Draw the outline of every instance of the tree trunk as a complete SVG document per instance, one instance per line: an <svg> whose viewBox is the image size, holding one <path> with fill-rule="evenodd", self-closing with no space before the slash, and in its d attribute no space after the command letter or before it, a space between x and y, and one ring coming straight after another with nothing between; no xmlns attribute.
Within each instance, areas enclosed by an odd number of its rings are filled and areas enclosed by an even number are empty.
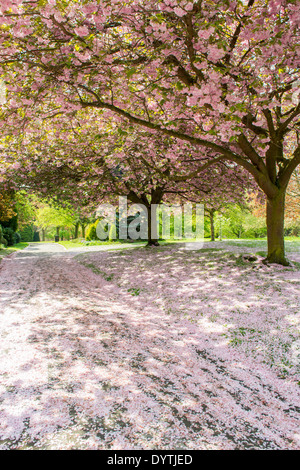
<svg viewBox="0 0 300 470"><path fill-rule="evenodd" d="M214 217L214 212L216 211L210 210L209 213L210 222L211 236L211 241L215 241L215 234Z"/></svg>
<svg viewBox="0 0 300 470"><path fill-rule="evenodd" d="M285 258L284 235L284 222L285 200L286 190L282 190L278 192L277 197L270 199L269 197L267 200L267 230L268 250L267 261L271 263L275 263L286 266L290 265L289 261Z"/></svg>
<svg viewBox="0 0 300 470"><path fill-rule="evenodd" d="M77 224L74 224L75 228L74 238L77 239L78 237L79 227L79 223L75 223Z"/></svg>
<svg viewBox="0 0 300 470"><path fill-rule="evenodd" d="M85 238L85 233L86 225L85 224L81 224L82 234L82 238Z"/></svg>
<svg viewBox="0 0 300 470"><path fill-rule="evenodd" d="M149 206L147 206L148 224L148 241L147 246L159 246L158 238L159 238L157 231L156 216L156 209L155 205L151 205ZM152 209L151 211L151 207L152 206Z"/></svg>
<svg viewBox="0 0 300 470"><path fill-rule="evenodd" d="M45 229L42 229L42 241L44 242L45 241L45 237L46 233Z"/></svg>

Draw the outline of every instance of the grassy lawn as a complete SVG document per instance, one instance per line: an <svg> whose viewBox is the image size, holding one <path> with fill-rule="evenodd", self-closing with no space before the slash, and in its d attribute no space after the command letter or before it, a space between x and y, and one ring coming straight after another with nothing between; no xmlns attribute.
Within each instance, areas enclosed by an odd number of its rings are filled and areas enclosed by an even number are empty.
<svg viewBox="0 0 300 470"><path fill-rule="evenodd" d="M0 249L0 261L5 257L15 252L15 251L22 250L28 246L28 243L24 242L21 242L11 247Z"/></svg>
<svg viewBox="0 0 300 470"><path fill-rule="evenodd" d="M139 244L142 242L138 240L136 241L121 240L109 241L90 241L88 242L81 239L75 239L68 241L64 241L58 242L62 245L67 249L71 249L80 247L91 246L112 245L112 247L117 244L123 244L128 243L135 244ZM266 251L267 247L267 241L266 237L261 239L225 239L220 242L219 240L216 240L216 243L220 243L225 246L244 246L250 248L254 248L259 249L262 251ZM285 237L286 251L288 252L300 251L300 237ZM192 242L193 240L186 239L182 239L178 240L171 239L169 240L161 240L160 243L162 245L175 243L179 243ZM205 239L204 243L210 242L210 239Z"/></svg>
<svg viewBox="0 0 300 470"><path fill-rule="evenodd" d="M245 246L251 248L257 248L266 251L267 249L267 241L266 237L261 239L227 239L222 241L222 244L233 246ZM287 252L294 252L300 250L300 237L285 237L285 247Z"/></svg>
<svg viewBox="0 0 300 470"><path fill-rule="evenodd" d="M113 247L114 245L127 244L138 245L139 247L142 243L146 244L146 241L136 240L137 241L127 240L102 241L87 241L80 239L76 239L68 241L60 241L59 244L64 246L67 249L71 249L80 247L93 246L101 246L110 245ZM170 244L175 243L183 243L195 241L192 239L184 239L177 240L172 239L168 240L159 240L160 245Z"/></svg>
<svg viewBox="0 0 300 470"><path fill-rule="evenodd" d="M63 246L67 249L71 249L80 247L93 246L111 245L128 244L128 243L135 244L141 244L141 240L133 241L124 240L106 241L87 241L80 239L72 239L74 240L64 241L60 241L59 244Z"/></svg>

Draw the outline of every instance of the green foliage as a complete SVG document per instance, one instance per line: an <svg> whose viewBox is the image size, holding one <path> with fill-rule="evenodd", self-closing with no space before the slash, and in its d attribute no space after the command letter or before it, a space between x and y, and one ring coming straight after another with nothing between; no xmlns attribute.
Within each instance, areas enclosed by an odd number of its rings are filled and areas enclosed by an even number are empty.
<svg viewBox="0 0 300 470"><path fill-rule="evenodd" d="M299 237L300 235L300 219L296 220L286 218L285 223L285 236L292 236Z"/></svg>
<svg viewBox="0 0 300 470"><path fill-rule="evenodd" d="M18 214L18 226L20 232L26 227L34 222L37 203L39 202L36 196L31 194L27 194L25 191L21 191L16 194L15 198L16 200L16 210Z"/></svg>
<svg viewBox="0 0 300 470"><path fill-rule="evenodd" d="M218 238L221 232L223 238L262 238L266 236L267 232L265 217L258 217L252 214L250 210L246 206L242 206L234 204L230 204L222 212L218 212L215 218L215 224L216 238Z"/></svg>
<svg viewBox="0 0 300 470"><path fill-rule="evenodd" d="M14 233L17 230L18 226L18 216L16 215L6 221L1 221L1 224L4 230L4 228L9 228L13 230Z"/></svg>
<svg viewBox="0 0 300 470"><path fill-rule="evenodd" d="M43 204L45 205L40 206L36 213L36 223L39 228L44 229L51 227L72 227L76 221L76 217L72 214L70 210L64 208L60 208L49 205Z"/></svg>
<svg viewBox="0 0 300 470"><path fill-rule="evenodd" d="M232 205L228 207L228 208L225 212L225 216L228 220L228 225L233 234L237 237L240 238L245 231L245 228L246 218L249 212L247 209L238 205Z"/></svg>
<svg viewBox="0 0 300 470"><path fill-rule="evenodd" d="M211 230L209 217L206 216L204 219L204 237L207 238L211 236Z"/></svg>
<svg viewBox="0 0 300 470"><path fill-rule="evenodd" d="M21 236L19 232L15 232L14 235L14 244L19 244L21 241Z"/></svg>
<svg viewBox="0 0 300 470"><path fill-rule="evenodd" d="M25 242L33 242L34 234L34 229L33 224L29 224L29 225L24 226L22 230L19 231L21 238L21 240Z"/></svg>
<svg viewBox="0 0 300 470"><path fill-rule="evenodd" d="M40 237L38 232L35 231L34 233L33 240L34 242L38 242L40 241Z"/></svg>
<svg viewBox="0 0 300 470"><path fill-rule="evenodd" d="M86 230L86 236L85 238L87 241L98 240L100 239L97 236L96 230L98 223L98 221L95 222L95 223L88 225L87 229Z"/></svg>
<svg viewBox="0 0 300 470"><path fill-rule="evenodd" d="M3 245L6 247L7 246L7 242L6 238L4 238L3 234L3 230L1 224L0 227L0 248L2 244Z"/></svg>
<svg viewBox="0 0 300 470"><path fill-rule="evenodd" d="M97 235L97 227L100 222L101 225L102 221L101 220L97 220L92 224L88 225L88 226L86 230L86 235L85 237L86 241L100 240ZM112 225L109 227L108 234L108 240L111 241L115 239L114 235L116 231L115 227L116 226ZM105 229L104 225L103 224L103 229Z"/></svg>
<svg viewBox="0 0 300 470"><path fill-rule="evenodd" d="M166 226L166 230L170 232L170 239L181 239L181 237L185 236L190 239L189 234L195 232L196 226L196 215L194 210L191 217L184 214L183 209L178 207L178 211L176 216L173 211L167 218L168 222L167 223L165 219ZM160 240L164 239L163 226L163 215L160 210L158 213L159 228L158 226L159 234L159 238Z"/></svg>
<svg viewBox="0 0 300 470"><path fill-rule="evenodd" d="M6 240L7 242L7 246L13 246L15 243L15 236L14 238L15 233L13 229L9 227L5 227L3 230L3 236Z"/></svg>
<svg viewBox="0 0 300 470"><path fill-rule="evenodd" d="M5 221L1 221L2 229L1 227L0 240L0 244L2 244L6 246L12 246L20 241L20 236L15 233L17 229L18 223L18 218L17 214L10 218L11 219Z"/></svg>
<svg viewBox="0 0 300 470"><path fill-rule="evenodd" d="M113 225L111 225L109 231L109 235L108 237L109 241L112 241L116 239L116 227Z"/></svg>

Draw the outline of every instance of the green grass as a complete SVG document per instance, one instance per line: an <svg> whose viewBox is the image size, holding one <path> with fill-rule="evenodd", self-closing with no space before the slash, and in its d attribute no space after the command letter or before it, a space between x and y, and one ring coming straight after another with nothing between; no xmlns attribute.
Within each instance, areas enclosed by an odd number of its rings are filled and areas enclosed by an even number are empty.
<svg viewBox="0 0 300 470"><path fill-rule="evenodd" d="M15 251L22 250L28 246L28 243L24 242L21 242L11 247L4 248L0 249L0 260L9 255L15 252Z"/></svg>
<svg viewBox="0 0 300 470"><path fill-rule="evenodd" d="M100 275L108 282L112 280L114 276L113 274L109 275L102 271L93 264L92 263L88 263L80 261L80 265L81 264L86 267L90 269L96 274Z"/></svg>
<svg viewBox="0 0 300 470"><path fill-rule="evenodd" d="M59 244L64 246L66 249L70 249L79 247L94 246L98 246L111 245L111 246L123 244L138 245L145 244L146 246L146 241L136 240L137 241L131 240L125 240L103 241L80 241L83 239L75 239L68 241L60 241ZM159 240L159 244L162 245L178 243L187 243L195 241L194 239L180 239L176 240L172 239L166 240Z"/></svg>
<svg viewBox="0 0 300 470"><path fill-rule="evenodd" d="M237 246L243 246L251 248L257 248L263 251L267 251L267 241L266 237L261 239L226 239L221 242L226 245ZM294 252L300 250L300 237L285 237L285 244L286 252Z"/></svg>
<svg viewBox="0 0 300 470"><path fill-rule="evenodd" d="M89 241L91 242L83 241L82 243L81 239L76 239L68 241L64 241L58 242L62 245L67 249L89 246L98 246L111 245L113 249L115 245L125 244L140 245L144 243L147 244L144 242L139 240L135 241L121 240L109 241ZM255 239L240 239L224 239L220 242L224 245L239 246L243 246L251 248L256 248L266 252L267 248L267 238ZM285 237L286 252L300 251L300 237ZM166 240L159 240L160 245L165 245L181 243L186 243L193 242L193 239L181 239L177 240L171 239ZM204 245L210 242L210 239L204 239ZM217 239L216 242L219 242Z"/></svg>
<svg viewBox="0 0 300 470"><path fill-rule="evenodd" d="M129 288L127 291L133 296L138 296L140 293L140 289L138 288Z"/></svg>
<svg viewBox="0 0 300 470"><path fill-rule="evenodd" d="M67 249L77 248L80 247L80 248L88 246L94 246L113 245L111 246L122 244L127 244L129 243L134 245L144 243L139 240L135 241L122 240L108 241L83 241L82 243L81 239L73 239L75 240L65 241L60 241L59 244L64 246Z"/></svg>

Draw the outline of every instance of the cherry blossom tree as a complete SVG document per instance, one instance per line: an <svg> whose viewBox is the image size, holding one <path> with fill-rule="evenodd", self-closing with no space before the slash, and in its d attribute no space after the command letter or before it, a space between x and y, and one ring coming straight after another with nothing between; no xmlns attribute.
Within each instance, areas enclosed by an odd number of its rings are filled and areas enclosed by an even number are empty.
<svg viewBox="0 0 300 470"><path fill-rule="evenodd" d="M300 17L297 0L221 0L214 4L210 1L155 0L139 1L104 0L83 2L52 0L24 2L8 0L2 3L1 51L0 58L3 77L7 85L7 108L3 128L15 123L17 118L23 125L38 115L41 119L61 113L71 113L79 109L93 109L98 111L98 120L103 114L124 118L134 126L146 127L150 132L175 138L192 145L212 164L221 160L238 164L251 174L267 199L268 261L287 265L284 248L284 213L286 189L292 174L300 162L299 131L299 65L300 61L299 30Z"/></svg>
<svg viewBox="0 0 300 470"><path fill-rule="evenodd" d="M152 210L162 202L170 203L201 202L210 207L236 201L236 193L240 199L253 184L253 178L246 172L235 164L231 165L223 161L218 162L210 169L198 149L187 143L179 147L176 139L162 134L152 134L144 130L133 128L124 122L121 128L114 120L98 123L93 112L88 114L77 112L74 117L57 116L51 120L51 128L45 120L37 130L32 126L27 128L27 133L9 142L9 150L4 159L6 164L3 168L6 178L19 189L25 186L28 191L34 191L42 197L46 194L61 203L66 202L75 208L79 215L87 215L87 208L91 211L102 202L116 202L117 196L125 196L133 203L146 208L148 221L148 245L158 245L158 237L153 222L156 218L156 213ZM75 227L79 222L78 216L75 221Z"/></svg>

